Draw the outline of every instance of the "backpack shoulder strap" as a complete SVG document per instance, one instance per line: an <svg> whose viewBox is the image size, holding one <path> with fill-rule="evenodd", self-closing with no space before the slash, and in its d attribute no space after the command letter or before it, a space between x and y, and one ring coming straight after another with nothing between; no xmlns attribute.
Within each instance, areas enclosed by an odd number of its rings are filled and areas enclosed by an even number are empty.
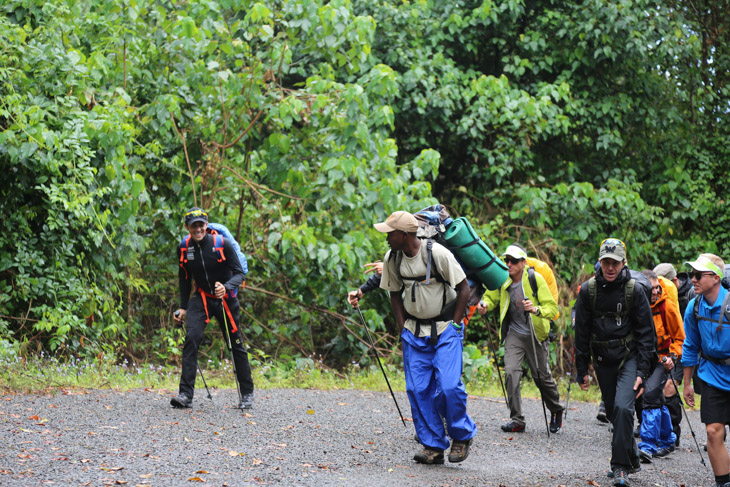
<svg viewBox="0 0 730 487"><path fill-rule="evenodd" d="M432 264L433 257L432 256L433 242L432 238L427 238L427 255L425 256L426 262L426 269L427 267L425 282L426 285L430 284L430 280Z"/></svg>
<svg viewBox="0 0 730 487"><path fill-rule="evenodd" d="M720 319L722 322L722 318L724 315L725 321L726 319L729 324L730 322L730 292L728 292L725 297L722 304L722 315Z"/></svg>
<svg viewBox="0 0 730 487"><path fill-rule="evenodd" d="M189 234L183 238L179 246L180 250L180 267L183 267L187 262L187 253L189 246L190 234Z"/></svg>
<svg viewBox="0 0 730 487"><path fill-rule="evenodd" d="M535 274L535 268L529 265L527 269L528 275L528 279L533 295L537 301L537 305L540 305L540 301L538 295L538 289Z"/></svg>
<svg viewBox="0 0 730 487"><path fill-rule="evenodd" d="M625 288L626 312L627 315L629 315L631 311L633 303L633 297L635 286L636 281L632 278L626 283Z"/></svg>
<svg viewBox="0 0 730 487"><path fill-rule="evenodd" d="M216 232L215 233L211 233L214 237L214 251L218 252L219 256L218 262L222 262L226 260L224 252L224 237Z"/></svg>
<svg viewBox="0 0 730 487"><path fill-rule="evenodd" d="M699 320L699 308L701 295L697 295L694 300L693 311L693 313L696 324L698 324Z"/></svg>
<svg viewBox="0 0 730 487"><path fill-rule="evenodd" d="M590 301L590 308L593 313L595 313L596 307L596 281L595 277L591 277L588 282L589 295Z"/></svg>

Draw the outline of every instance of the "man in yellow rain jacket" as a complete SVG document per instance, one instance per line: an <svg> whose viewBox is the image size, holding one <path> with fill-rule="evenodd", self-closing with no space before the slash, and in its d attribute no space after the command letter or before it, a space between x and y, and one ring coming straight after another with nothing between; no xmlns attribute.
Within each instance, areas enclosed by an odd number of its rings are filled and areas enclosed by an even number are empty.
<svg viewBox="0 0 730 487"><path fill-rule="evenodd" d="M523 432L525 428L525 418L522 411L520 381L522 374L522 360L526 359L532 374L540 391L545 405L551 411L550 432L557 433L562 426L563 407L560 403L558 390L549 368L548 337L551 321L558 313L557 304L543 276L537 272L533 273L537 283L537 296L534 295L529 280L526 251L518 245L512 244L504 251L503 257L508 267L509 277L499 289L486 292L478 309L481 314L498 307L501 326L500 339L504 344L505 372L508 404L510 409L511 421L500 428L506 432Z"/></svg>

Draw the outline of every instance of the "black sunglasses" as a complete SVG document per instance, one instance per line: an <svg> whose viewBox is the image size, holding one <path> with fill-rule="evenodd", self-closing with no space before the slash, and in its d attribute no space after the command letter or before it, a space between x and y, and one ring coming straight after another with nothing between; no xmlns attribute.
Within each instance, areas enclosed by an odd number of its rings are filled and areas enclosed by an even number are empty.
<svg viewBox="0 0 730 487"><path fill-rule="evenodd" d="M517 264L523 260L521 259L516 259L510 256L506 256L504 259L504 261L508 264Z"/></svg>
<svg viewBox="0 0 730 487"><path fill-rule="evenodd" d="M693 272L692 274L691 272L691 277L698 281L702 279L703 276L708 275L716 275L712 272Z"/></svg>

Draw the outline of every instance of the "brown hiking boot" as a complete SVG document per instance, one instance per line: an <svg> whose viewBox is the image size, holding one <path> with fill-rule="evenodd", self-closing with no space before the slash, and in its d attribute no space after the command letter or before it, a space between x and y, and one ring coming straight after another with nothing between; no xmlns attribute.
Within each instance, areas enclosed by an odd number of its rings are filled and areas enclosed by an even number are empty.
<svg viewBox="0 0 730 487"><path fill-rule="evenodd" d="M443 450L439 450L433 449L426 447L422 451L415 454L413 458L416 462L424 464L444 464L444 454Z"/></svg>
<svg viewBox="0 0 730 487"><path fill-rule="evenodd" d="M451 448L448 458L449 462L454 463L462 462L468 457L471 443L472 443L472 439L465 441L459 441L453 440Z"/></svg>

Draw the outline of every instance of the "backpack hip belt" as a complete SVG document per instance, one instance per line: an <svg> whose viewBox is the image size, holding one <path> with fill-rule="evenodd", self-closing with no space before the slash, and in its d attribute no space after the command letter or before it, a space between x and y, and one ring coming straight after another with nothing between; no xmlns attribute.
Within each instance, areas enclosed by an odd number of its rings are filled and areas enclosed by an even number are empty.
<svg viewBox="0 0 730 487"><path fill-rule="evenodd" d="M431 327L430 340L430 344L434 345L438 342L437 321L448 321L452 319L449 316L453 317L456 300L454 300L443 308L441 314L435 318L427 319L421 319L413 316L406 311L405 314L407 319L411 319L416 322L416 326L414 335L418 338L420 337L421 325L428 325Z"/></svg>
<svg viewBox="0 0 730 487"><path fill-rule="evenodd" d="M594 351L594 346L605 348L618 348L623 347L626 349L626 353L618 366L619 371L621 369L630 355L631 349L631 345L633 342L633 333L628 333L630 334L621 339L615 339L604 341L591 340L589 344L592 356L595 358L597 356Z"/></svg>
<svg viewBox="0 0 730 487"><path fill-rule="evenodd" d="M231 324L231 329L233 333L237 332L238 328L234 320L231 312L226 300L228 298L235 298L237 293L233 290L226 293L226 294L222 300L224 310L228 317ZM206 325L210 320L209 313L207 303L207 298L219 300L215 295L208 293L204 291L198 287L197 290L200 294L203 302L206 315Z"/></svg>
<svg viewBox="0 0 730 487"><path fill-rule="evenodd" d="M730 358L723 359L719 359L706 355L701 349L700 354L701 358L702 358L718 365L721 365L730 366Z"/></svg>

